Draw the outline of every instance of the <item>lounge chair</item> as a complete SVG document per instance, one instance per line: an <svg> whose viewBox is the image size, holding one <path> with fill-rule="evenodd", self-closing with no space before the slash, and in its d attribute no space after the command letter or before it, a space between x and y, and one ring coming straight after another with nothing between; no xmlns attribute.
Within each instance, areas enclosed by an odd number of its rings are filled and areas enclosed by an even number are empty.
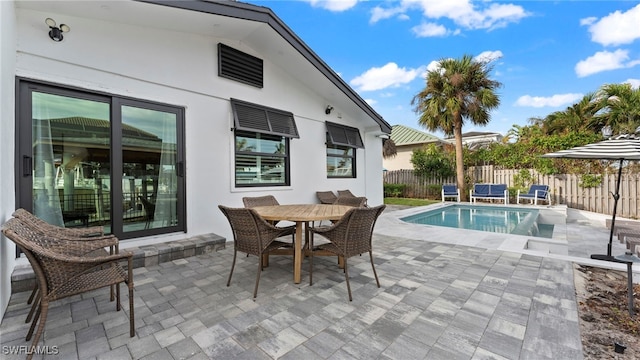
<svg viewBox="0 0 640 360"><path fill-rule="evenodd" d="M442 187L441 196L442 194L442 202L444 202L446 198L455 198L457 202L460 202L460 192L456 184L443 184Z"/></svg>
<svg viewBox="0 0 640 360"><path fill-rule="evenodd" d="M549 185L531 185L527 193L521 194L519 189L517 195L517 204L520 204L520 199L527 199L531 201L534 205L538 205L538 201L546 201L549 205L550 203Z"/></svg>
<svg viewBox="0 0 640 360"><path fill-rule="evenodd" d="M504 201L504 204L508 204L509 195L508 190L506 184L474 184L473 189L470 190L470 200L472 203L477 202L477 199L488 199L492 200L495 199Z"/></svg>

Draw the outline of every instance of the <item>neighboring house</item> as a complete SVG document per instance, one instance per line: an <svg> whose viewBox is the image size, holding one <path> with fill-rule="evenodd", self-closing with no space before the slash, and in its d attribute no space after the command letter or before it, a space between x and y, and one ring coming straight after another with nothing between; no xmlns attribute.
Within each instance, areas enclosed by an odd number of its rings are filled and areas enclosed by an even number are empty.
<svg viewBox="0 0 640 360"><path fill-rule="evenodd" d="M502 142L503 137L500 133L490 132L467 132L462 134L462 139L463 145L468 147L470 149L476 149L484 147L491 143L496 142ZM454 145L455 145L455 138L451 137L446 139L446 141Z"/></svg>
<svg viewBox="0 0 640 360"><path fill-rule="evenodd" d="M367 197L369 206L383 203L381 135L390 134L391 126L378 114L268 8L235 2L185 1L1 1L0 6L0 153L0 222L8 219L16 208L22 207L57 225L105 224L107 230L121 238L121 248L183 239L213 233L232 239L230 226L216 205L242 206L242 197L274 194L281 203L316 203L315 191L350 189L354 194ZM26 263L24 258L16 259L15 245L4 237L0 241L0 308L4 314L10 294L10 276L16 264Z"/></svg>
<svg viewBox="0 0 640 360"><path fill-rule="evenodd" d="M413 169L413 165L411 162L411 157L414 150L422 148L430 144L434 144L441 145L445 143L442 140L433 135L402 125L393 125L390 138L393 140L396 146L397 154L395 157L383 159L383 168L388 171L407 169Z"/></svg>

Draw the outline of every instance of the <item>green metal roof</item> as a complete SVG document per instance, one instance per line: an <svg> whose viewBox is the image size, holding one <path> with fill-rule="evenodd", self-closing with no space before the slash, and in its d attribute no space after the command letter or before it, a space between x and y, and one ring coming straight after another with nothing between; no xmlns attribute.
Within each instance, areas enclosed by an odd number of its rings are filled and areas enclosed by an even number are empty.
<svg viewBox="0 0 640 360"><path fill-rule="evenodd" d="M393 125L391 133L391 138L397 146L417 144L438 142L442 141L438 137L406 126L400 125Z"/></svg>

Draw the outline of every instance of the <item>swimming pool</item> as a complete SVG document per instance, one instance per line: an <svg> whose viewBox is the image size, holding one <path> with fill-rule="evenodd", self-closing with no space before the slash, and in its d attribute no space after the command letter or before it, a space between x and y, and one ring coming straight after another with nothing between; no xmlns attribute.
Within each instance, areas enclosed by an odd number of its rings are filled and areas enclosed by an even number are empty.
<svg viewBox="0 0 640 360"><path fill-rule="evenodd" d="M518 235L523 235L546 238L552 238L553 229L554 225L538 223L538 209L532 209L489 206L459 205L455 204L409 216L399 219L409 223L475 230L498 233L504 233Z"/></svg>

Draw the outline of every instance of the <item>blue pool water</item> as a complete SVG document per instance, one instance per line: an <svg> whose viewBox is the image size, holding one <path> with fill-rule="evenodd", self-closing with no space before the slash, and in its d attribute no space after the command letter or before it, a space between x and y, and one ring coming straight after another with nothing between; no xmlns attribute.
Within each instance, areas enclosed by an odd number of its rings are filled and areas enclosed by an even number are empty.
<svg viewBox="0 0 640 360"><path fill-rule="evenodd" d="M406 222L418 224L440 226L473 230L520 235L525 235L537 237L551 238L553 231L553 225L538 223L538 210L532 209L486 206L462 205L453 205L409 216L401 219Z"/></svg>

